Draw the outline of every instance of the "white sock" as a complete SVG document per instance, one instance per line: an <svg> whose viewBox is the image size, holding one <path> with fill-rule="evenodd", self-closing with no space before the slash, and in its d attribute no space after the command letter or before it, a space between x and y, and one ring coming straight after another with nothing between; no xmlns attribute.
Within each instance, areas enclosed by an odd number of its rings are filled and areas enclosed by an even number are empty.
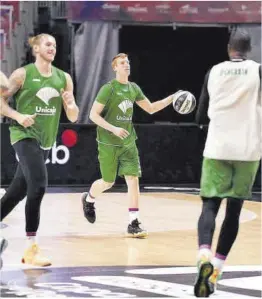
<svg viewBox="0 0 262 299"><path fill-rule="evenodd" d="M26 248L28 248L32 246L32 245L36 243L36 236L27 236L26 239Z"/></svg>
<svg viewBox="0 0 262 299"><path fill-rule="evenodd" d="M202 257L204 256L209 260L211 260L212 256L212 252L210 248L203 247L205 248L200 248L198 252L197 258L198 260Z"/></svg>
<svg viewBox="0 0 262 299"><path fill-rule="evenodd" d="M221 259L215 256L216 257L213 257L212 261L211 261L214 267L215 268L220 269L218 270L222 272L222 271L225 261L225 259Z"/></svg>
<svg viewBox="0 0 262 299"><path fill-rule="evenodd" d="M131 224L133 220L138 219L139 214L139 210L137 209L132 209L130 210L129 208L129 223Z"/></svg>
<svg viewBox="0 0 262 299"><path fill-rule="evenodd" d="M92 203L96 202L95 201L95 199L94 196L93 198L91 194L91 197L89 192L86 198L86 201Z"/></svg>

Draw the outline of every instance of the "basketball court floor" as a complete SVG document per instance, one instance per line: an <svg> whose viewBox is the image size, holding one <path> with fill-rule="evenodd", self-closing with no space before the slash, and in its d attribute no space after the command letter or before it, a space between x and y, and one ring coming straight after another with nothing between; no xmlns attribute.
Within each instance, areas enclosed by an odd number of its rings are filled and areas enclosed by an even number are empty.
<svg viewBox="0 0 262 299"><path fill-rule="evenodd" d="M16 208L4 221L7 226L1 230L1 234L8 239L9 245L3 255L4 265L1 271L1 297L78 297L115 298L164 297L193 298L193 286L196 273L197 231L197 222L201 209L201 201L197 195L169 192L141 193L140 218L143 225L149 232L149 237L145 239L132 239L125 236L128 223L128 202L125 193L105 193L97 201L97 223L91 224L84 218L80 198L81 193L49 193L45 195L42 205L42 214L39 232L39 244L43 253L52 259L52 266L43 268L21 265L21 257L25 247L24 236L24 201L19 204ZM239 236L228 258L222 279L219 283L217 293L211 297L215 298L248 298L261 297L262 286L261 265L261 202L245 202L241 217L241 222ZM221 226L225 208L223 203L217 219L217 229Z"/></svg>

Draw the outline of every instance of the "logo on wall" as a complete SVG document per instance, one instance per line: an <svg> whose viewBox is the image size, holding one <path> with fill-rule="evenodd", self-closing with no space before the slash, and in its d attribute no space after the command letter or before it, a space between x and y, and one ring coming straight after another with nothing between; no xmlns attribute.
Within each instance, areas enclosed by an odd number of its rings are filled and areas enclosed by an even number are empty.
<svg viewBox="0 0 262 299"><path fill-rule="evenodd" d="M68 129L62 132L61 138L63 145L57 145L56 141L50 151L50 155L45 164L56 164L63 165L67 163L69 161L70 157L70 153L69 148L70 148L74 147L77 143L78 139L78 135L77 134L74 130ZM16 155L16 160L19 161L17 154Z"/></svg>
<svg viewBox="0 0 262 299"><path fill-rule="evenodd" d="M65 130L64 130L61 136L61 138L63 145L58 145L55 143L51 150L51 157L47 159L46 164L50 163L53 164L58 164L63 165L67 163L69 161L70 157L70 153L69 148L73 147L77 144L78 138L77 132L71 129L67 129Z"/></svg>
<svg viewBox="0 0 262 299"><path fill-rule="evenodd" d="M189 5L185 5L180 8L179 11L180 14L198 14L198 8L196 7L194 7L188 4Z"/></svg>

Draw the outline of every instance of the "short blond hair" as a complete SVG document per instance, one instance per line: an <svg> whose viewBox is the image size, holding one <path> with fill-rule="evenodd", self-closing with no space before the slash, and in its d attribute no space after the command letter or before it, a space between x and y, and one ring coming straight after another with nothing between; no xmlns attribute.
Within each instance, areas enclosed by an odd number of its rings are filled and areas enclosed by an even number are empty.
<svg viewBox="0 0 262 299"><path fill-rule="evenodd" d="M33 53L34 57L35 55L33 48L35 45L39 45L42 38L45 37L51 37L55 39L52 35L46 33L43 33L39 34L35 36L30 37L28 40L28 42L31 48L32 48Z"/></svg>
<svg viewBox="0 0 262 299"><path fill-rule="evenodd" d="M117 54L117 55L113 57L112 62L113 63L111 63L113 70L116 65L118 57L119 58L126 58L127 57L128 59L128 55L124 53L121 53Z"/></svg>

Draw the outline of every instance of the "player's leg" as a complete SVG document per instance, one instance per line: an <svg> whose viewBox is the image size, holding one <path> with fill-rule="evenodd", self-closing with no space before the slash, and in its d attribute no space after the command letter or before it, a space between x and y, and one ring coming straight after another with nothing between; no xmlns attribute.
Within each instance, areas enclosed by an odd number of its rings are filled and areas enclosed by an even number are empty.
<svg viewBox="0 0 262 299"><path fill-rule="evenodd" d="M209 279L213 272L213 266L211 262L212 256L211 248L213 236L215 228L215 221L222 200L230 189L232 180L232 167L228 162L204 158L202 167L201 182L201 190L200 194L202 199L202 211L198 223L198 241L199 249L197 257L198 272L194 289L195 296L200 297L208 297L212 291L209 284Z"/></svg>
<svg viewBox="0 0 262 299"><path fill-rule="evenodd" d="M94 223L96 219L95 204L95 198L102 194L105 191L111 188L114 184L117 172L118 163L117 152L117 148L113 146L109 146L98 143L98 151L99 155L98 156L102 178L93 182L88 192L83 193L81 198L83 207L84 215L90 223Z"/></svg>
<svg viewBox="0 0 262 299"><path fill-rule="evenodd" d="M144 238L148 235L147 231L140 227L139 214L139 197L140 193L139 186L139 177L141 177L141 170L138 151L135 143L127 147L122 150L119 157L119 168L118 173L120 176L124 176L127 186L128 190L129 208L129 223L127 231L129 237Z"/></svg>
<svg viewBox="0 0 262 299"><path fill-rule="evenodd" d="M14 177L6 192L5 192L1 198L0 203L0 213L1 221L10 213L21 200L23 200L26 195L27 189L26 181L20 165L18 164ZM0 246L0 253L2 256L2 252L6 249L8 243L6 239L2 238L1 237ZM2 257L0 257L0 263L1 269L3 264Z"/></svg>
<svg viewBox="0 0 262 299"><path fill-rule="evenodd" d="M252 199L252 189L256 175L259 165L259 161L249 162L237 161L232 162L234 169L233 180L232 178L233 184L232 191L230 195L227 200L227 205L225 217L222 225L219 237L215 256L212 261L215 270L210 279L215 289L215 287L218 279L222 273L224 264L231 249L237 237L239 229L239 221L244 199Z"/></svg>
<svg viewBox="0 0 262 299"><path fill-rule="evenodd" d="M6 192L1 199L0 204L0 211L1 221L10 213L21 200L23 200L26 195L27 189L26 181L20 165L21 164L18 164L14 177Z"/></svg>
<svg viewBox="0 0 262 299"><path fill-rule="evenodd" d="M136 176L128 175L124 175L128 190L129 206L129 224L127 230L127 234L129 237L138 238L144 238L148 236L148 234L146 230L141 227L141 223L139 220L139 197L140 193L139 188L139 178Z"/></svg>
<svg viewBox="0 0 262 299"><path fill-rule="evenodd" d="M40 254L36 239L36 236L40 220L40 209L43 196L44 196L47 184L47 171L45 163L48 153L47 151L43 151L39 146L38 142L34 139L25 139L13 144L19 159L19 163L24 174L27 185L27 197L25 209L27 243L25 252L23 257L22 262L38 266L47 266L51 264L50 260L44 257Z"/></svg>
<svg viewBox="0 0 262 299"><path fill-rule="evenodd" d="M211 249L214 231L215 231L216 217L218 213L221 203L222 199L213 197L214 198L210 198L202 197L202 209L201 214L199 218L198 225L198 244L199 248L198 257L198 262L200 262L202 258L203 259L210 260L212 256Z"/></svg>

